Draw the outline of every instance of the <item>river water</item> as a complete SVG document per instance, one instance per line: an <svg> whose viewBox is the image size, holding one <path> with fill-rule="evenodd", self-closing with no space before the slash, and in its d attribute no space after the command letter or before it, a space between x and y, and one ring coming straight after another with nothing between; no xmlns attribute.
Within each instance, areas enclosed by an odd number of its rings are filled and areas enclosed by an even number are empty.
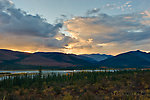
<svg viewBox="0 0 150 100"><path fill-rule="evenodd" d="M99 71L103 72L107 71L105 72L110 72L119 71L117 70L42 70L42 73L63 73L76 72L99 72ZM0 73L13 73L11 74L18 73L37 73L40 71L36 70L9 70L11 71L7 70L0 70Z"/></svg>
<svg viewBox="0 0 150 100"><path fill-rule="evenodd" d="M49 74L53 73L58 74L63 74L61 75L68 73L70 73L75 72L73 73L80 72L111 72L120 71L118 70L42 70L42 73L45 74ZM28 74L33 73L39 73L39 71L37 70L0 70L0 73L9 73L13 74L26 73ZM5 77L0 77L0 81L1 80Z"/></svg>

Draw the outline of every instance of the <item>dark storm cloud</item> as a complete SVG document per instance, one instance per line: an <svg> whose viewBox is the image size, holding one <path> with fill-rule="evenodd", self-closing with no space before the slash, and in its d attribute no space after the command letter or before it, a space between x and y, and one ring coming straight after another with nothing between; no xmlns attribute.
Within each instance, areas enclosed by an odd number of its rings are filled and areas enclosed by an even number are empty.
<svg viewBox="0 0 150 100"><path fill-rule="evenodd" d="M20 9L15 8L13 4L7 0L1 0L0 3L0 33L3 34L8 34L25 35L35 36L44 37L52 37L56 35L59 31L59 30L62 26L62 24L61 23L54 25L47 23L45 19L42 18L38 15L33 16L33 15L28 14Z"/></svg>
<svg viewBox="0 0 150 100"><path fill-rule="evenodd" d="M126 19L126 15L110 16L105 14L101 14L97 17L96 18L95 16L96 20L91 22L91 24L99 25L103 25L107 27L113 28L117 31L116 32L108 33L104 33L104 35L106 35L112 38L107 39L109 38L104 38L101 40L108 42L126 42L130 41L134 42L143 40L148 39L150 38L150 26L146 25L144 25L141 23L142 17L140 14L133 14L133 15L131 14L127 16L131 18L130 19ZM100 35L99 38L103 36L103 34L98 34ZM95 36L96 40L98 37L99 36Z"/></svg>
<svg viewBox="0 0 150 100"><path fill-rule="evenodd" d="M147 29L141 30L135 30L127 32L123 31L124 32L116 33L112 34L113 39L112 39L108 41L107 39L107 42L113 42L111 41L120 43L127 42L129 41L135 43L133 42L137 43L135 42L140 41L150 39L150 30L148 27Z"/></svg>
<svg viewBox="0 0 150 100"><path fill-rule="evenodd" d="M102 24L108 27L112 27L116 29L117 31L113 33L113 32L108 34L109 37L111 37L111 39L107 39L107 38L102 41L113 42L119 42L117 43L124 42L134 42L143 40L150 39L150 27L149 25L145 25L141 23L143 19L143 16L140 14L129 14L123 15L111 16L104 14L100 14L98 20L95 20L97 21L92 23L98 24Z"/></svg>

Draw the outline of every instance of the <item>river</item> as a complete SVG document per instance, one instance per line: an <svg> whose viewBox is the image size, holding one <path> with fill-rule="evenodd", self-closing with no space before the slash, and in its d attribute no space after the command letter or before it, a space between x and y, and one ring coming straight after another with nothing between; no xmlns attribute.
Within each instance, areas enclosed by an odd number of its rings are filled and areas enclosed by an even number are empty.
<svg viewBox="0 0 150 100"><path fill-rule="evenodd" d="M75 72L73 73L80 72L111 72L120 71L118 70L42 70L42 74L49 74L53 73L58 74L62 74L62 75L67 73L71 73ZM35 73L39 73L39 71L37 70L0 70L0 73L7 73L14 74L18 74L21 73L19 74L24 73L28 74ZM0 81L1 80L5 77L0 77Z"/></svg>

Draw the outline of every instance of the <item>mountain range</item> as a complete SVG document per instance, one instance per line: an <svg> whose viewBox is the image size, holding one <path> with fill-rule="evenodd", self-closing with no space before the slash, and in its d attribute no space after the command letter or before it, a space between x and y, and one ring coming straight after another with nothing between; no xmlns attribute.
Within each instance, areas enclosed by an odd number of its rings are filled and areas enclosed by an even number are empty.
<svg viewBox="0 0 150 100"><path fill-rule="evenodd" d="M143 52L139 50L135 51L132 51L124 53L118 55L104 60L99 62L99 65L102 66L114 68L150 68L150 53Z"/></svg>
<svg viewBox="0 0 150 100"><path fill-rule="evenodd" d="M89 61L82 59L78 56L73 54L67 54L56 52L43 52L29 53L14 51L2 49L0 49L0 69L35 69L38 67L36 66L41 66L49 68L60 68L71 67L84 66L92 64Z"/></svg>
<svg viewBox="0 0 150 100"><path fill-rule="evenodd" d="M40 65L41 66L46 69L63 69L67 68L80 69L90 69L103 67L114 68L149 68L150 66L150 53L143 52L138 50L136 51L132 51L120 54L116 56L101 54L86 54L82 55L68 54L56 52L44 52L28 53L16 51L1 49L0 50L0 68L1 70L5 69L9 70L14 69L38 69Z"/></svg>

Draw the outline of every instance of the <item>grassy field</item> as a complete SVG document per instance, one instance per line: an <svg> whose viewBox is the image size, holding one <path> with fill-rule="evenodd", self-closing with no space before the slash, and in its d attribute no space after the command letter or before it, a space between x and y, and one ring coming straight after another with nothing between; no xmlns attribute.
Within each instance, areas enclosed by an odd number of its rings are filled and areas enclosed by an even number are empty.
<svg viewBox="0 0 150 100"><path fill-rule="evenodd" d="M0 81L0 100L149 100L150 98L150 83L149 79L150 75L150 71L130 71L108 72L88 72L72 73L68 73L65 75L55 75L57 74L42 76L41 72L37 75L26 75L16 76L12 78L11 77Z"/></svg>

